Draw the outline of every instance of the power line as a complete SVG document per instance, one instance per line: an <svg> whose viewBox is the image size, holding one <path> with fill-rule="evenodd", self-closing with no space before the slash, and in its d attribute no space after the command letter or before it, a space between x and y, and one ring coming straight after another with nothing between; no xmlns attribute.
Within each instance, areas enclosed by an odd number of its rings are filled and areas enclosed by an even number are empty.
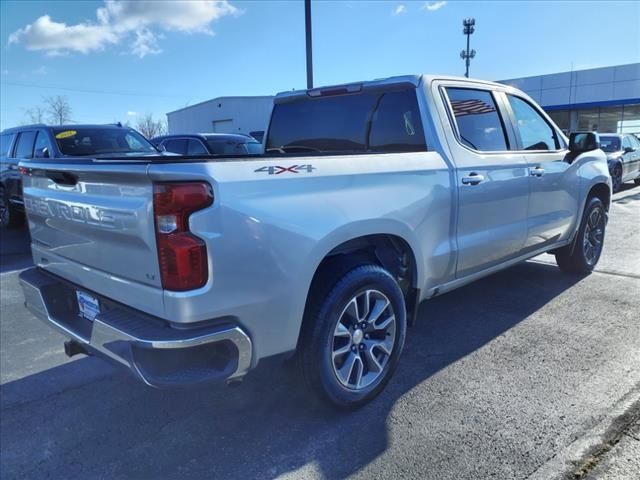
<svg viewBox="0 0 640 480"><path fill-rule="evenodd" d="M177 98L184 98L184 96L155 93L130 92L116 91L110 91L90 89L82 88L41 85L9 81L2 81L1 85L9 85L30 88L57 90L62 90L75 92L90 93L113 95L132 96L156 97Z"/></svg>

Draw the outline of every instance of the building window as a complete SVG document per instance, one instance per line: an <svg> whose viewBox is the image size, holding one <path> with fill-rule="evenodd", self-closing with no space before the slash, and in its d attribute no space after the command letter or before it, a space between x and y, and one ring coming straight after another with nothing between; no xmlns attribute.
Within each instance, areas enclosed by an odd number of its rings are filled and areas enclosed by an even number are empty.
<svg viewBox="0 0 640 480"><path fill-rule="evenodd" d="M576 128L580 131L597 131L600 133L623 133L640 134L640 103L633 105L629 105L610 107L605 107L594 109L576 110L575 114L577 118ZM549 112L550 116L560 125L555 116L558 112ZM570 116L571 112L566 112Z"/></svg>
<svg viewBox="0 0 640 480"><path fill-rule="evenodd" d="M621 106L617 107L600 108L598 124L598 132L603 133L618 133L620 130L620 126L623 116L623 108Z"/></svg>
<svg viewBox="0 0 640 480"><path fill-rule="evenodd" d="M624 105L622 124L619 133L624 133L640 135L640 103L635 105Z"/></svg>
<svg viewBox="0 0 640 480"><path fill-rule="evenodd" d="M558 127L565 133L569 132L571 127L570 124L570 112L567 110L557 110L555 111L551 111L547 112L549 116Z"/></svg>
<svg viewBox="0 0 640 480"><path fill-rule="evenodd" d="M597 131L599 127L599 109L587 110L577 110L577 130L582 131Z"/></svg>

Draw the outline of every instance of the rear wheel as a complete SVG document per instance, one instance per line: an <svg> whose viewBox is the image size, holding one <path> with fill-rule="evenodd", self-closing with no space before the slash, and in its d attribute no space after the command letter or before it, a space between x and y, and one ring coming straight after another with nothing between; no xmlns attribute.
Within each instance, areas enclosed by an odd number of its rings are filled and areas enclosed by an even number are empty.
<svg viewBox="0 0 640 480"><path fill-rule="evenodd" d="M578 232L575 244L572 253L570 246L560 249L556 254L556 260L558 265L562 271L571 273L586 274L590 273L595 267L601 255L604 243L605 232L607 220L607 213L603 203L598 197L593 197L588 200Z"/></svg>
<svg viewBox="0 0 640 480"><path fill-rule="evenodd" d="M612 190L614 193L619 192L622 186L622 164L621 166L618 162L614 168L611 178L612 176Z"/></svg>
<svg viewBox="0 0 640 480"><path fill-rule="evenodd" d="M365 265L353 269L336 280L330 292L323 298L312 298L308 316L305 320L301 340L299 360L303 375L308 384L324 399L339 407L352 408L360 406L371 400L383 390L396 368L403 348L406 332L406 314L404 298L398 283L386 270L376 265Z"/></svg>

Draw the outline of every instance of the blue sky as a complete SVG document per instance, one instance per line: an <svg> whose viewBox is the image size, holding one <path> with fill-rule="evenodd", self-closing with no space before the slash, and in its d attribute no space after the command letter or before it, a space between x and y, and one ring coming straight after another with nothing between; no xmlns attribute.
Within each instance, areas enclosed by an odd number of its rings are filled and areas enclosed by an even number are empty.
<svg viewBox="0 0 640 480"><path fill-rule="evenodd" d="M222 95L264 95L305 86L304 7L302 1L161 2L81 1L28 1L0 0L0 128L6 128L27 121L26 110L42 105L42 96L62 94L71 102L73 120L84 124L130 120L135 126L136 118L148 112L162 117L166 112ZM594 67L640 62L640 2L592 1L542 2L370 1L313 1L314 76L316 86L411 73L463 74L464 66L459 54L465 42L460 21L467 16L476 18L476 30L471 45L478 53L471 66L471 76L488 79L502 79Z"/></svg>

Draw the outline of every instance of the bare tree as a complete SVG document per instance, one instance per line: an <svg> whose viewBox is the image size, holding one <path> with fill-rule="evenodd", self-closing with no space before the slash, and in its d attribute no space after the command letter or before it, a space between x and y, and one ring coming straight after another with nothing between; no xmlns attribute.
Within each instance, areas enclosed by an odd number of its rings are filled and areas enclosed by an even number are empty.
<svg viewBox="0 0 640 480"><path fill-rule="evenodd" d="M136 129L146 137L147 139L151 139L156 136L165 134L167 130L165 122L161 119L156 121L152 114L148 113L139 119L136 124Z"/></svg>
<svg viewBox="0 0 640 480"><path fill-rule="evenodd" d="M28 119L29 123L36 124L45 123L45 119L46 113L45 109L39 106L31 109L27 109L25 113Z"/></svg>
<svg viewBox="0 0 640 480"><path fill-rule="evenodd" d="M47 107L47 112L50 117L51 123L60 125L71 122L71 115L72 109L66 96L57 95L55 96L49 96L42 99Z"/></svg>

